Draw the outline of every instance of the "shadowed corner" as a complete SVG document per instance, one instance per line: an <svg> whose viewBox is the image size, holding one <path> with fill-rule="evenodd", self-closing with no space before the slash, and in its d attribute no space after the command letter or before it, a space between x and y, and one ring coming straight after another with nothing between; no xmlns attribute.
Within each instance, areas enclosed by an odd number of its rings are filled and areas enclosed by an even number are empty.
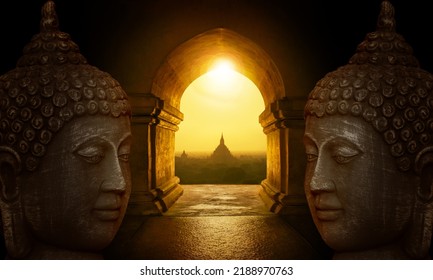
<svg viewBox="0 0 433 280"><path fill-rule="evenodd" d="M0 232L0 259L5 259L6 257L6 251L5 240L2 234Z"/></svg>

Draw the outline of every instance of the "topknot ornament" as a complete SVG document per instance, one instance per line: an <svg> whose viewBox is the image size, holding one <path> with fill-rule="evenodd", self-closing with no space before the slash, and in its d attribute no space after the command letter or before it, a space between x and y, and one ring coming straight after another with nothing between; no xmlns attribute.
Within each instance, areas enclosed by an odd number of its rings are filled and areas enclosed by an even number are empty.
<svg viewBox="0 0 433 280"><path fill-rule="evenodd" d="M397 65L419 67L419 62L413 55L413 51L411 47L400 34L396 33L396 24L394 16L394 8L390 2L386 0L382 2L380 14L377 21L377 30L368 34L363 42L358 45L357 51L354 56L350 59L349 64L362 64L385 65Z"/></svg>
<svg viewBox="0 0 433 280"><path fill-rule="evenodd" d="M41 32L58 31L59 26L57 14L55 10L55 6L54 2L50 1L48 1L43 7L41 12L42 16L41 22L40 25L40 30Z"/></svg>
<svg viewBox="0 0 433 280"><path fill-rule="evenodd" d="M377 30L380 31L395 32L395 24L396 26L394 15L394 8L391 4L390 2L386 0L382 2L382 6L381 9L377 23Z"/></svg>
<svg viewBox="0 0 433 280"><path fill-rule="evenodd" d="M41 12L40 33L35 35L30 42L25 46L22 57L18 60L17 67L27 67L37 65L52 65L75 64L86 64L87 62L83 55L79 52L79 47L71 40L70 35L59 30L59 24L57 14L55 10L55 5L53 1L47 1L43 7Z"/></svg>
<svg viewBox="0 0 433 280"><path fill-rule="evenodd" d="M41 14L40 30L24 48L22 57L18 60L16 68L0 76L0 146L7 146L19 154L26 170L31 171L36 170L39 161L45 154L47 146L59 130L68 122L77 117L96 114L117 117L124 115L130 116L131 112L126 94L117 81L108 74L93 66L89 65L77 46L71 39L69 34L60 31L54 1L47 1L43 7Z"/></svg>
<svg viewBox="0 0 433 280"><path fill-rule="evenodd" d="M371 124L377 132L381 133L385 141L390 147L391 154L395 157L399 170L408 171L414 169L414 161L417 154L426 147L433 145L433 75L419 67L419 62L413 55L413 49L395 29L394 8L389 1L384 0L381 5L381 11L377 23L377 30L368 34L363 42L359 44L355 53L347 64L328 74L318 82L310 94L305 109L305 114L320 117L338 114L359 117Z"/></svg>

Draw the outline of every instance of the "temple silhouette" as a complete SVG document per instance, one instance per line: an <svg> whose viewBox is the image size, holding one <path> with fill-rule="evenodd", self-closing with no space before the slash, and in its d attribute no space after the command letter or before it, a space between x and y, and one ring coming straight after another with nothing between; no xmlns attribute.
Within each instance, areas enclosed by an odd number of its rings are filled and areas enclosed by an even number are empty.
<svg viewBox="0 0 433 280"><path fill-rule="evenodd" d="M210 160L216 163L228 163L232 162L236 159L231 153L227 146L225 144L224 137L222 133L221 135L220 144L218 145L210 157Z"/></svg>
<svg viewBox="0 0 433 280"><path fill-rule="evenodd" d="M221 134L220 142L210 156L200 157L188 156L187 152L184 150L181 155L175 158L176 164L176 174L181 179L181 184L259 184L266 176L266 155L246 155L234 156L225 143L224 136L225 135Z"/></svg>

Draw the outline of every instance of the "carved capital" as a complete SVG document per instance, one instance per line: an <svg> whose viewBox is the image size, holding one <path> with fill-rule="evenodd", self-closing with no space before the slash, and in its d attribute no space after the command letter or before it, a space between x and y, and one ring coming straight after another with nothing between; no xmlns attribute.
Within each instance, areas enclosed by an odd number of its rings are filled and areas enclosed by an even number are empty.
<svg viewBox="0 0 433 280"><path fill-rule="evenodd" d="M303 110L302 106L299 104L303 104L299 98L289 98L285 97L287 98L280 99L272 103L265 108L264 112L260 115L259 120L264 130L265 134L267 134L277 129L285 128L300 127L304 126Z"/></svg>
<svg viewBox="0 0 433 280"><path fill-rule="evenodd" d="M183 119L183 114L178 110L161 99L150 93L130 93L129 96L132 105L133 123L143 123L151 125L158 125L165 128L176 131L178 130L178 126Z"/></svg>

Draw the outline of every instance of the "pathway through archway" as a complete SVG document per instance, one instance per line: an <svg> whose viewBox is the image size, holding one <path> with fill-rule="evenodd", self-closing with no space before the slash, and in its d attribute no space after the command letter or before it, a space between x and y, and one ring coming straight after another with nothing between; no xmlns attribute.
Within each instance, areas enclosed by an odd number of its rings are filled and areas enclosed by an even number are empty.
<svg viewBox="0 0 433 280"><path fill-rule="evenodd" d="M184 117L180 107L182 97L187 87L197 78L207 72L212 64L222 57L231 60L236 66L236 71L245 76L255 84L262 95L265 109L259 116L260 123L267 138L266 158L267 164L266 179L262 181L260 195L270 211L279 212L288 204L290 211L295 211L299 207L305 210L305 197L301 183L289 185L293 178L303 178L303 151L293 148L297 145L303 130L302 114L296 110L303 101L288 98L285 93L283 81L277 68L269 55L254 42L228 29L218 28L203 33L178 46L166 59L159 68L154 79L150 94L129 94L135 105L133 121L133 133L148 144L137 148L132 153L139 163L134 166L133 190L128 210L130 214L141 214L151 212L151 205L156 205L160 212L166 212L182 194L183 190L175 173L175 134ZM290 165L289 161L297 157L300 165Z"/></svg>

